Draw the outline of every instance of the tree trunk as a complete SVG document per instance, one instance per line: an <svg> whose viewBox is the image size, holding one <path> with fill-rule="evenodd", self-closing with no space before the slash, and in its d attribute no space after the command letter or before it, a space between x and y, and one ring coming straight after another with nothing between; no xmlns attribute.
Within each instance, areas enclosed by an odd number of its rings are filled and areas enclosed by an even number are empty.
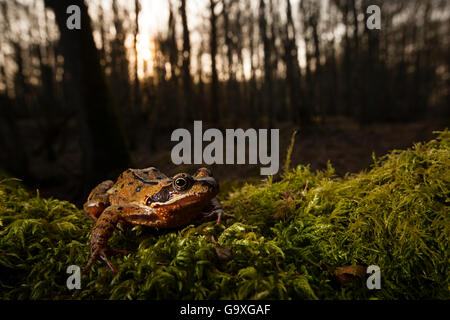
<svg viewBox="0 0 450 320"><path fill-rule="evenodd" d="M266 123L270 128L272 124L273 110L273 94L272 71L272 60L271 45L270 40L267 34L267 22L265 14L265 0L260 0L259 15L259 20L260 34L263 45L264 57L264 88L265 86L264 95L264 103L263 101L264 110L263 110L267 118Z"/></svg>
<svg viewBox="0 0 450 320"><path fill-rule="evenodd" d="M228 78L225 98L226 102L227 114L228 114L232 124L236 126L237 101L234 99L238 96L233 92L235 77L233 67L233 41L231 37L232 32L230 26L230 22L229 18L231 7L231 3L229 4L227 0L222 0L222 13L224 29L225 44L226 48L226 53L228 68Z"/></svg>
<svg viewBox="0 0 450 320"><path fill-rule="evenodd" d="M56 20L60 33L60 43L64 60L64 71L69 73L70 89L66 95L73 104L78 113L82 149L84 158L85 186L85 192L101 181L115 176L129 165L129 154L126 141L122 131L115 106L105 79L104 72L100 64L99 54L95 46L89 17L85 3L81 1L76 2L81 10L81 30L69 30L66 26L66 9L76 1L70 0L45 0L45 5L55 12Z"/></svg>
<svg viewBox="0 0 450 320"><path fill-rule="evenodd" d="M211 119L214 124L217 124L220 118L219 111L219 99L218 80L218 76L216 63L217 47L217 30L216 21L217 17L214 11L216 4L215 0L210 0L210 21L211 29L210 42L211 64L212 75L211 90Z"/></svg>
<svg viewBox="0 0 450 320"><path fill-rule="evenodd" d="M183 105L184 109L183 111L184 117L183 122L189 121L189 122L193 120L192 95L192 90L190 69L191 61L191 52L190 39L188 25L186 10L186 0L181 0L179 11L181 16L183 29L183 40L182 63L182 72L184 99Z"/></svg>
<svg viewBox="0 0 450 320"><path fill-rule="evenodd" d="M137 39L139 32L139 21L140 5L139 0L135 0L135 22L134 45L134 51L135 56L134 71L134 110L135 114L139 114L139 111L141 111L141 107L140 90L138 74L138 58Z"/></svg>

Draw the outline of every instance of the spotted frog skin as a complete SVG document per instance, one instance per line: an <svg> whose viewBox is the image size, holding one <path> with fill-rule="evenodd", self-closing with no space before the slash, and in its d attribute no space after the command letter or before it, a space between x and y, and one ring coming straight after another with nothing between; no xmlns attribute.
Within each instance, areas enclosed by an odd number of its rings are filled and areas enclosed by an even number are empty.
<svg viewBox="0 0 450 320"><path fill-rule="evenodd" d="M186 173L181 173L169 178L154 167L142 169L129 169L122 173L115 183L110 180L103 182L92 190L84 207L84 211L95 223L90 239L91 256L82 273L87 272L96 260L102 259L115 274L118 269L109 261L109 256L117 254L125 254L125 250L115 250L108 247L108 240L112 235L118 223L122 225L139 225L161 229L168 228L174 228L186 225L193 222L216 217L218 225L224 217L234 217L224 213L219 202L215 197L219 190L217 181L213 178L210 171L205 168L201 168L192 176Z"/></svg>

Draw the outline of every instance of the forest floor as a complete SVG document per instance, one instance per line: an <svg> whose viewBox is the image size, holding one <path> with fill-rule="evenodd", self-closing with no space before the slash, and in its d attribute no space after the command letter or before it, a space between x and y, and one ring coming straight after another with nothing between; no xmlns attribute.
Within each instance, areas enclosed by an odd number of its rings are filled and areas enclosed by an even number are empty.
<svg viewBox="0 0 450 320"><path fill-rule="evenodd" d="M277 181L269 178L260 183L247 184L223 195L222 203L226 212L234 215L236 219L226 219L219 225L212 221L173 230L158 230L137 226L131 229L117 229L109 241L111 248L126 249L129 254L110 258L119 271L115 276L103 262L98 262L82 277L80 290L67 290L67 266L85 266L90 253L88 240L94 223L72 203L29 193L13 179L0 179L0 300L56 299L144 299L246 299L399 300L450 299L448 266L450 171L450 131L444 130L426 142L376 158L370 170L342 178L335 177L333 167L313 172L306 166L299 165L284 171ZM372 265L378 267L380 290L371 290L367 277Z"/></svg>
<svg viewBox="0 0 450 320"><path fill-rule="evenodd" d="M356 173L369 168L373 162L372 155L381 156L395 149L403 149L411 147L414 143L428 141L434 137L433 131L445 129L447 124L442 120L425 120L407 123L379 123L362 126L349 119L341 118L334 118L305 132L299 131L295 137L295 142L291 157L291 167L301 164L310 166L311 171L326 169L328 160L331 162L337 176L343 177L347 173ZM173 164L170 158L171 147L154 154L143 146L133 153L133 162L139 167L155 166L167 174L175 174L184 170L195 172L192 165L177 166ZM217 179L222 182L250 180L261 180L265 177L259 175L259 170L263 165L215 165L209 166ZM280 130L280 167L279 174L282 173L287 151L293 133L296 129L292 124L288 123L277 126ZM172 148L176 143L170 142ZM164 141L170 141L169 137Z"/></svg>
<svg viewBox="0 0 450 320"><path fill-rule="evenodd" d="M372 152L377 156L385 154L391 150L408 148L417 142L427 141L433 137L433 131L445 129L448 124L443 119L425 120L406 123L380 123L362 126L349 119L341 118L329 119L323 124L309 130L297 132L291 160L292 168L298 164L309 165L312 171L326 168L329 159L337 176L343 176L347 173L355 173L369 168L372 163ZM49 162L42 157L35 157L31 164L31 171L36 178L36 182L28 185L30 192L38 189L42 196L71 201L81 207L85 197L80 190L81 172L79 167L81 160L77 139L67 141L64 154L58 154L57 163ZM133 167L140 168L152 166L157 167L168 175L172 175L181 171L194 172L197 166L189 165L173 165L170 156L171 150L177 143L170 141L170 131L159 136L156 142L158 152L153 151L148 147L149 143L145 138L141 139L137 148L132 153ZM214 165L210 166L214 175L222 184L237 183L248 180L260 180L265 177L259 175L259 169L262 165ZM280 173L281 173L292 134L296 128L291 124L287 123L276 126L280 129ZM69 128L70 131L77 128Z"/></svg>

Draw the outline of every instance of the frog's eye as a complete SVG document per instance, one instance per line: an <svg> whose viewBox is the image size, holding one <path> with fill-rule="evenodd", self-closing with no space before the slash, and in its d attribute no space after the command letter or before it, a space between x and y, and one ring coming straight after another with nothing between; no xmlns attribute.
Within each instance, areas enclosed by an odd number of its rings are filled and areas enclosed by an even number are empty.
<svg viewBox="0 0 450 320"><path fill-rule="evenodd" d="M179 177L175 179L174 178L173 185L174 189L178 191L184 191L189 188L190 184L190 180L185 177Z"/></svg>

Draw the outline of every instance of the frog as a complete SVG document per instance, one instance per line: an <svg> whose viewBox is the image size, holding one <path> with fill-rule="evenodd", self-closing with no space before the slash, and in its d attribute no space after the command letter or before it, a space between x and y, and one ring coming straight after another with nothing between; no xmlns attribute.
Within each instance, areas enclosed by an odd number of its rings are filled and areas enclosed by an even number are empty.
<svg viewBox="0 0 450 320"><path fill-rule="evenodd" d="M167 229L178 228L193 223L216 219L216 224L221 224L223 219L236 217L225 213L219 201L216 197L219 191L219 185L209 169L205 168L198 169L195 174L181 173L169 177L154 167L150 167L142 169L128 169L120 174L116 181L106 180L95 187L90 193L83 207L85 214L95 222L89 240L91 255L82 273L86 274L96 260L102 259L115 275L119 270L110 262L110 257L119 254L128 254L125 250L112 249L108 246L108 242L117 227L128 227L138 225L158 229Z"/></svg>

